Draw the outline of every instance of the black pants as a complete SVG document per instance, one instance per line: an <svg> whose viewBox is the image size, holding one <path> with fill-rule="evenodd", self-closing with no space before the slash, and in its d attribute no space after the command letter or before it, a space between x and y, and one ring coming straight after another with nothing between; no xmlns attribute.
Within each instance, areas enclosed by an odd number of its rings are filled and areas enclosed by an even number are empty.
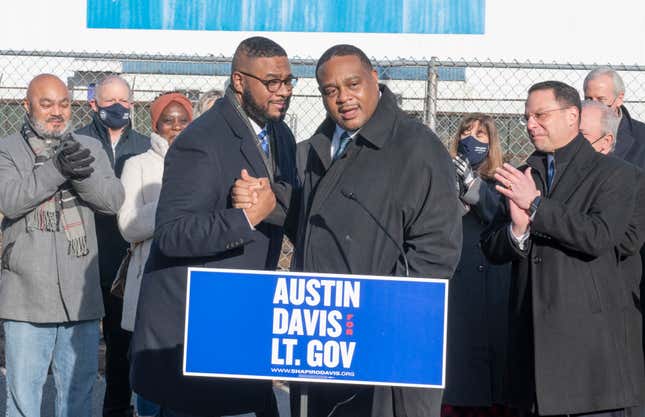
<svg viewBox="0 0 645 417"><path fill-rule="evenodd" d="M102 288L105 311L105 316L103 320L103 334L106 346L105 365L105 372L106 386L103 407L103 417L131 417L133 413L131 402L132 393L129 380L129 362L128 355L131 333L121 328L123 304L122 300L110 294L109 288Z"/></svg>

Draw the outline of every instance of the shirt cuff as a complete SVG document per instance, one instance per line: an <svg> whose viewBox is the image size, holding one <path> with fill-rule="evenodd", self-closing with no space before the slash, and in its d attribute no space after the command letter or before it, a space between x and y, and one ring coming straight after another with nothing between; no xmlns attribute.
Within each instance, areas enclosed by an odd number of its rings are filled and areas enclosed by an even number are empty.
<svg viewBox="0 0 645 417"><path fill-rule="evenodd" d="M517 236L513 233L512 228L512 224L509 224L508 231L510 237L513 242L517 245L520 250L524 251L526 248L526 243L530 235L530 228L528 228L526 232L522 235L521 236Z"/></svg>
<svg viewBox="0 0 645 417"><path fill-rule="evenodd" d="M244 209L241 209L248 223L250 228L254 231L256 230L255 228L250 221L249 218Z"/></svg>

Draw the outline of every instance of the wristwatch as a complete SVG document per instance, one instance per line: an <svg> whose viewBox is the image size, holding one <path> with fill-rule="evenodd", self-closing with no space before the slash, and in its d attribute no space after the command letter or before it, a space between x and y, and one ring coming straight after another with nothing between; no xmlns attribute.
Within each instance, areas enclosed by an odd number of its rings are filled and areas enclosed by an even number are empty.
<svg viewBox="0 0 645 417"><path fill-rule="evenodd" d="M536 196L529 206L528 212L530 216L530 218L532 221L538 208L542 200L542 196Z"/></svg>

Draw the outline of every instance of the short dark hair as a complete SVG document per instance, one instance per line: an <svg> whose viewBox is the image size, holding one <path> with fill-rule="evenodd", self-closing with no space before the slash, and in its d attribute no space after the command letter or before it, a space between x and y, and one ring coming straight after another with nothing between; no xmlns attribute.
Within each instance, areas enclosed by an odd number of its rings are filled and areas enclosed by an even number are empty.
<svg viewBox="0 0 645 417"><path fill-rule="evenodd" d="M321 66L334 57L339 56L354 56L358 57L361 62L369 72L373 70L372 62L362 50L355 46L347 44L338 44L326 50L319 59L316 66L315 73L318 79L318 71Z"/></svg>
<svg viewBox="0 0 645 417"><path fill-rule="evenodd" d="M244 39L237 47L233 57L232 66L233 71L239 70L239 61L242 56L245 56L249 58L274 57L287 57L286 51L278 44L273 40L263 37L258 36Z"/></svg>
<svg viewBox="0 0 645 417"><path fill-rule="evenodd" d="M567 107L572 106L577 107L579 115L581 111L581 101L579 92L573 87L565 83L558 81L551 80L537 83L531 86L528 91L529 96L533 91L548 90L552 90L556 100L559 104L567 106Z"/></svg>

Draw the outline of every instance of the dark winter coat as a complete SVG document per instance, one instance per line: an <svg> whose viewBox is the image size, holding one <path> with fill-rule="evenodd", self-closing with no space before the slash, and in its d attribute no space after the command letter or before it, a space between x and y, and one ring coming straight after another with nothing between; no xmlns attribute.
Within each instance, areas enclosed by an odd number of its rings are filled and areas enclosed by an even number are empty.
<svg viewBox="0 0 645 417"><path fill-rule="evenodd" d="M130 124L125 127L120 139L117 144L114 152L108 130L99 118L96 112L92 112L92 123L78 129L76 133L92 137L98 140L108 156L117 178L120 178L125 162L130 157L146 152L150 147L150 139L131 128ZM99 269L102 287L110 287L116 275L117 270L130 244L123 239L118 228L116 215L97 214L95 216L96 229L99 249Z"/></svg>
<svg viewBox="0 0 645 417"><path fill-rule="evenodd" d="M616 139L616 146L613 154L617 157L633 164L645 170L645 124L637 120L631 118L630 114L624 106L621 106L621 112L622 116L620 122Z"/></svg>
<svg viewBox="0 0 645 417"><path fill-rule="evenodd" d="M635 165L644 170L645 170L645 123L639 121L632 118L625 107L621 105L621 111L622 117L619 125L614 155ZM635 276L640 273L636 282L636 295L640 303L644 304L642 300L645 298L645 280L642 279L642 273L645 269L645 247L641 247L640 253L635 254L627 257L623 260L623 268L629 276ZM645 336L643 339L643 350L645 355ZM642 332L645 334L645 325Z"/></svg>
<svg viewBox="0 0 645 417"><path fill-rule="evenodd" d="M281 207L288 207L292 187L296 180L294 137L285 123L270 123L268 128L276 161L276 171L269 173L260 152L257 138L228 95L215 103L214 107L191 123L174 142L166 155L162 186L157 210L155 234L142 282L131 348L131 378L133 390L146 398L171 409L199 416L231 415L264 410L273 400L271 381L238 381L226 379L183 377L182 372L187 266L240 269L275 270L278 262L283 234L284 212L271 224L263 221L252 230L242 209L232 208L230 190L243 168L255 177L273 177L272 187Z"/></svg>
<svg viewBox="0 0 645 417"><path fill-rule="evenodd" d="M501 195L494 189L495 181L488 182L478 178L470 186L462 198L470 210L463 217L463 245L460 261L454 276L450 281L449 296L446 384L443 396L443 403L455 406L483 407L504 403L503 392L504 373L506 365L506 351L508 339L508 306L511 270L510 264L496 265L489 262L481 251L480 236L485 227L489 225L503 201Z"/></svg>
<svg viewBox="0 0 645 417"><path fill-rule="evenodd" d="M624 238L634 207L637 174L634 167L616 158L597 154L583 135L578 135L571 143L555 152L556 174L550 193L546 193L546 155L536 152L527 160L537 186L544 196L531 224L531 234L524 251L510 239L508 210L501 210L491 226L484 235L482 248L493 262L513 262L510 302L508 381L508 395L511 404L529 411L536 401L539 415L588 413L633 406L641 403L645 394L643 356L635 353L632 344L637 312L626 281L622 278L615 248Z"/></svg>
<svg viewBox="0 0 645 417"><path fill-rule="evenodd" d="M405 269L399 246L405 251L411 276L448 279L453 275L461 249L461 213L456 189L454 168L446 150L433 132L398 108L395 97L387 87L381 87L382 94L374 114L359 131L341 158L332 162L330 151L335 123L328 117L303 149L306 162L303 172L302 195L294 264L297 271L405 276ZM327 417L336 404L357 394L354 399L337 408L332 416L397 416L420 417L429 415L431 391L422 389L309 384L309 417ZM384 232L382 228L387 230L392 239Z"/></svg>

